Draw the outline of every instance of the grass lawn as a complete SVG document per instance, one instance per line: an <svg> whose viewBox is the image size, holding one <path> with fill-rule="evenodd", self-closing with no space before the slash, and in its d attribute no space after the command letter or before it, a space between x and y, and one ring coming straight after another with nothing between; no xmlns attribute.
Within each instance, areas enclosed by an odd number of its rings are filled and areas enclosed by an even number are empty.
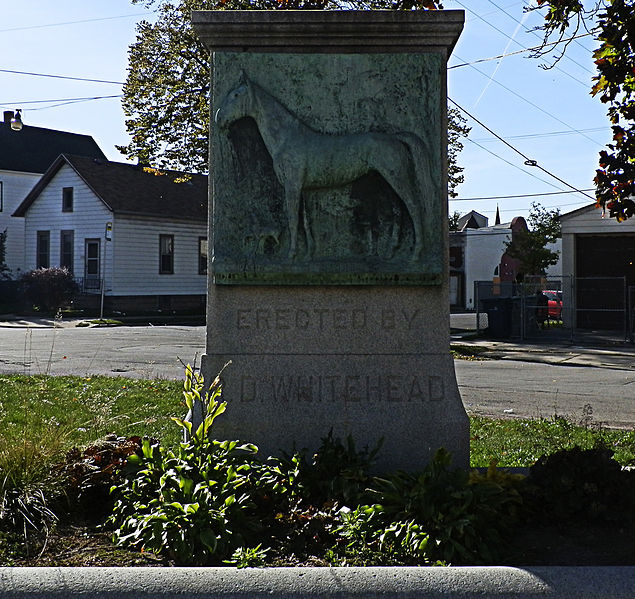
<svg viewBox="0 0 635 599"><path fill-rule="evenodd" d="M9 445L18 446L25 441L49 443L53 455L47 456L47 449L42 446L43 458L55 459L73 446L85 446L112 432L120 436L148 436L158 439L166 446L173 446L181 440L181 430L170 420L171 416L183 416L186 410L182 395L182 382L167 380L143 380L97 376L89 377L66 376L62 377L12 375L0 377L0 427L3 432L0 438L0 470ZM531 420L471 417L471 467L487 467L492 459L497 460L499 466L517 467L530 466L542 455L575 446L591 449L599 440L615 451L615 459L624 466L635 466L635 431L611 430L574 425L559 417Z"/></svg>
<svg viewBox="0 0 635 599"><path fill-rule="evenodd" d="M97 566L169 565L170 561L149 552L128 551L112 544L109 531L101 527L108 513L98 513L98 506L112 510L108 493L110 476L117 472L110 467L119 455L115 446L124 440L118 439L111 449L104 449L112 440L102 441L113 433L119 438L145 436L159 440L164 447L176 447L181 439L181 429L169 417L185 415L182 381L145 380L105 377L64 377L12 375L0 377L0 519L4 518L6 527L0 526L0 565ZM615 451L614 460L625 466L635 466L635 431L611 430L574 425L559 417L534 420L512 420L471 417L471 467L488 467L493 460L500 466L529 467L544 455L550 455L562 449L607 447ZM565 527L531 522L517 529L505 549L504 565L632 565L633 534L623 525L587 525L582 517ZM91 463L101 463L94 485L84 487L88 501L83 509L41 533L24 535L10 527L11 509L19 511L24 507L41 516L46 516L47 503L42 499L41 489L62 501L71 500L60 482L71 480L84 457ZM323 514L297 504L306 511L293 512L305 526L305 519L320 521ZM606 461L593 474L599 479L589 489L601 495ZM310 561L284 561L276 565L317 565ZM88 466L88 470L80 468L78 480L94 466ZM27 493L17 494L11 489L29 489ZM588 471L586 461L581 470ZM564 494L563 502L572 496Z"/></svg>

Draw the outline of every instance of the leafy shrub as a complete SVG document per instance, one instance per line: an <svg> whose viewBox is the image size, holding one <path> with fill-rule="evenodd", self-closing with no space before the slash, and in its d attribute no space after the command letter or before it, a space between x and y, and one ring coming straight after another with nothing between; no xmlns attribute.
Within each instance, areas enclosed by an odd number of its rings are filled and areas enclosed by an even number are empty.
<svg viewBox="0 0 635 599"><path fill-rule="evenodd" d="M624 524L635 521L633 513L633 499L635 495L635 471L623 470L618 462L613 459L613 451L607 448L583 449L576 447L541 457L530 469L528 498L534 506L535 520L563 525L572 522L580 523L617 522Z"/></svg>
<svg viewBox="0 0 635 599"><path fill-rule="evenodd" d="M199 400L203 405L203 420L195 430L191 421L173 418L190 436L175 451L167 450L147 439L143 439L141 450L128 458L126 479L114 488L117 498L110 522L116 527L114 538L116 543L167 555L178 564L187 565L219 564L232 558L237 550L250 545L249 541L261 527L253 497L260 478L260 466L254 457L258 449L252 444L241 444L237 441L218 441L209 439L210 430L215 418L224 412L226 404L220 402L220 380L216 378L209 391L203 392L204 382L202 376L194 373L188 364L184 389L184 396L189 409Z"/></svg>
<svg viewBox="0 0 635 599"><path fill-rule="evenodd" d="M277 461L280 466L294 484L291 490L293 494L315 505L321 505L327 502L335 502L349 506L359 503L364 494L370 480L368 473L381 446L381 441L372 451L367 448L357 451L352 435L347 436L346 445L339 439L334 437L332 430L322 439L320 446L309 461L304 450Z"/></svg>
<svg viewBox="0 0 635 599"><path fill-rule="evenodd" d="M20 279L22 292L28 302L46 311L54 310L68 304L74 296L78 293L79 289L73 278L72 274L65 268L52 267L33 270L24 274Z"/></svg>
<svg viewBox="0 0 635 599"><path fill-rule="evenodd" d="M203 565L218 564L230 558L236 550L247 545L259 527L249 489L254 484L257 474L247 457L256 453L254 445L241 445L234 441L206 441L199 444L184 441L176 452L167 451L145 439L142 443L141 455L131 456L128 461L129 474L122 484L115 487L117 498L111 521L117 527L114 536L115 543L157 553L164 553L179 565Z"/></svg>
<svg viewBox="0 0 635 599"><path fill-rule="evenodd" d="M380 516L394 540L417 549L417 553L424 553L429 560L463 564L494 563L504 535L515 525L522 500L517 490L505 486L491 478L470 481L468 472L461 469L450 470L451 455L441 448L423 471L415 474L400 472L383 479L376 479L374 490L378 502L373 508ZM429 535L429 539L424 538L425 533Z"/></svg>

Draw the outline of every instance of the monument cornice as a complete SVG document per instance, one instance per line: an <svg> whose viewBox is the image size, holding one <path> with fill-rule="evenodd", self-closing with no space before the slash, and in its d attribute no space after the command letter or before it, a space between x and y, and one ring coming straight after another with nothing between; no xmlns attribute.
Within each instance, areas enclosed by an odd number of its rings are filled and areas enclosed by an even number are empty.
<svg viewBox="0 0 635 599"><path fill-rule="evenodd" d="M211 52L240 52L321 53L408 53L439 52L449 56L463 28L464 14L463 10L419 11L367 10L361 11L323 11L317 10L241 11L227 10L223 11L192 11L192 21L195 31Z"/></svg>

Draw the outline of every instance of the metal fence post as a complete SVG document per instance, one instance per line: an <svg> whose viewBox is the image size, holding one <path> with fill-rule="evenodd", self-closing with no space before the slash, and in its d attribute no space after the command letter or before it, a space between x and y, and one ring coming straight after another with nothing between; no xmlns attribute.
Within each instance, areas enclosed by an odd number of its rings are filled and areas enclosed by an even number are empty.
<svg viewBox="0 0 635 599"><path fill-rule="evenodd" d="M480 336L480 313L479 290L479 286L478 281L474 281L475 304L476 310L476 328L477 336Z"/></svg>
<svg viewBox="0 0 635 599"><path fill-rule="evenodd" d="M526 307L525 302L525 296L523 283L518 284L518 288L520 295L520 337L521 341L524 341L526 337L525 325L526 321L525 314Z"/></svg>

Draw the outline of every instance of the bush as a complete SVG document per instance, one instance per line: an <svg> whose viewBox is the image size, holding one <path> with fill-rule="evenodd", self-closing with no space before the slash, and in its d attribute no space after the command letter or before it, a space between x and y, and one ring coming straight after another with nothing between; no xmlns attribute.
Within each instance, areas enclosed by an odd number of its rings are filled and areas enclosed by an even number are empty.
<svg viewBox="0 0 635 599"><path fill-rule="evenodd" d="M156 553L163 553L180 565L205 565L218 564L235 556L237 551L249 546L249 541L261 527L253 498L261 478L260 465L254 457L258 449L253 445L230 441L210 440L209 433L215 418L224 412L226 404L220 402L220 382L217 377L209 391L203 393L204 379L188 365L183 389L187 407L192 411L196 401L203 403L203 421L195 431L191 421L174 418L187 434L188 440L180 444L176 451L167 450L147 439L142 440L141 451L128 458L126 479L112 489L118 497L110 521L115 527L114 540L118 544Z"/></svg>
<svg viewBox="0 0 635 599"><path fill-rule="evenodd" d="M27 301L45 311L52 311L67 305L79 291L71 273L65 268L52 267L33 270L24 274L20 279L22 292Z"/></svg>
<svg viewBox="0 0 635 599"><path fill-rule="evenodd" d="M632 504L634 473L625 474L605 450L569 450L544 459L533 468L530 478L498 470L494 461L485 473L450 468L450 455L441 448L421 473L398 472L381 478L366 474L376 451L356 450L351 438L344 443L329 434L310 460L302 452L280 459L258 460L256 446L235 441L217 441L209 438L214 419L223 413L227 404L220 402L220 383L217 377L209 391L203 394L203 379L187 366L184 396L189 410L201 401L203 421L195 431L190 421L174 418L190 438L172 452L146 439L139 451L128 459L126 480L113 488L118 497L110 521L116 528L113 539L119 544L162 554L183 565L219 565L226 562L241 567L268 563L278 565L420 565L443 564L463 565L496 564L507 548L505 541L522 525L541 524L548 513L552 519L611 519L611 505L621 511Z"/></svg>
<svg viewBox="0 0 635 599"><path fill-rule="evenodd" d="M534 519L541 522L557 524L563 526L573 523L583 523L594 524L608 522L618 523L625 526L635 522L633 511L633 499L635 495L635 471L623 469L613 458L613 450L606 448L583 449L575 447L542 457L530 469L528 498L534 506Z"/></svg>

